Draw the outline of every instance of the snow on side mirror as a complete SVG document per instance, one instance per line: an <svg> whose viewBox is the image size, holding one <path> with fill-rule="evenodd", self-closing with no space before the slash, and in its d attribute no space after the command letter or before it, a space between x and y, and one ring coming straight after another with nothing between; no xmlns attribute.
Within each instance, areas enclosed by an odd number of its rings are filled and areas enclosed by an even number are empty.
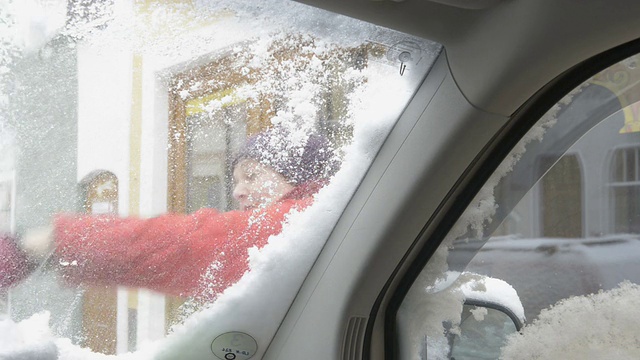
<svg viewBox="0 0 640 360"><path fill-rule="evenodd" d="M498 359L500 355L500 349L505 345L507 337L521 328L522 324L510 309L499 304L470 300L465 302L461 318L461 322L455 334L451 332L451 350L450 357L452 360L475 359Z"/></svg>
<svg viewBox="0 0 640 360"><path fill-rule="evenodd" d="M500 351L505 344L508 336L520 330L525 322L523 306L515 290L509 284L502 280L481 275L468 276L460 287L465 297L459 326L448 334L451 348L450 356L451 360L476 359L499 359ZM459 281L466 278L463 275ZM473 275L468 273L462 273L468 275Z"/></svg>

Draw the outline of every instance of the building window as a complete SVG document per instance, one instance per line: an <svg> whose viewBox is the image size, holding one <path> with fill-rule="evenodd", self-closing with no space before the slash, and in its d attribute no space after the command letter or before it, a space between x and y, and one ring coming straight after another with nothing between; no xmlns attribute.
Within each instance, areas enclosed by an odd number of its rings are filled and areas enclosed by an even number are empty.
<svg viewBox="0 0 640 360"><path fill-rule="evenodd" d="M545 237L568 238L579 238L583 236L583 203L582 188L583 184L581 166L578 157L574 155L565 155L558 160L549 170L541 180L541 235ZM555 160L542 158L541 164L543 169L549 168L547 162Z"/></svg>
<svg viewBox="0 0 640 360"><path fill-rule="evenodd" d="M351 135L351 127L340 120L347 116L348 93L357 85L359 80L344 81L342 74L349 68L360 70L367 66L369 56L379 56L380 48L373 44L366 44L353 48L336 48L331 56L317 56L314 41L304 37L292 36L285 39L275 40L270 46L276 49L259 70L250 70L250 63L259 60L247 54L252 53L246 44L237 46L231 51L212 59L208 62L174 75L169 82L168 191L168 212L189 213L205 207L227 210L233 209L231 159L248 137L271 126L271 119L290 101L287 94L301 91L290 80L290 72L315 71L312 59L321 60L323 77L318 77L316 94L309 98L320 109L314 114L304 114L312 117L317 130L323 131L334 144L339 146L348 142Z"/></svg>
<svg viewBox="0 0 640 360"><path fill-rule="evenodd" d="M619 148L613 153L610 187L610 191L612 202L612 229L614 233L640 233L640 200L640 168L640 147Z"/></svg>
<svg viewBox="0 0 640 360"><path fill-rule="evenodd" d="M226 105L216 111L207 112L200 109L187 109L186 140L187 153L186 170L187 181L186 194L186 211L190 213L205 207L226 211L234 208L232 193L232 175L231 164L233 155L238 151L246 136L246 129L247 113L245 101L240 101Z"/></svg>

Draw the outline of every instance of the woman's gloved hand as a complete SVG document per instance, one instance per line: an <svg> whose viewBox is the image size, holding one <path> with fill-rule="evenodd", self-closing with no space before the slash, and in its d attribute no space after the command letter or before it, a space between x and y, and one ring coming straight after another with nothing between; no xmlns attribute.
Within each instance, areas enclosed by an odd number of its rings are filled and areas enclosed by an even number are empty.
<svg viewBox="0 0 640 360"><path fill-rule="evenodd" d="M0 234L0 290L11 287L24 279L35 269L36 265L21 248L18 244L18 240L12 234Z"/></svg>
<svg viewBox="0 0 640 360"><path fill-rule="evenodd" d="M38 260L42 260L50 254L54 247L53 226L45 226L27 230L22 237L20 245L27 255Z"/></svg>

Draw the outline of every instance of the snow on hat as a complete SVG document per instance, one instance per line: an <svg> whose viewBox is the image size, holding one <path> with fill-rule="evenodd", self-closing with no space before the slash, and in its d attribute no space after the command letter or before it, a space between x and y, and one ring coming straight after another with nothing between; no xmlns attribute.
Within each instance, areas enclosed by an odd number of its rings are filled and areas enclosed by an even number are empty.
<svg viewBox="0 0 640 360"><path fill-rule="evenodd" d="M249 138L241 150L237 153L233 162L233 166L243 159L253 159L264 165L270 166L277 172L284 176L288 182L297 185L310 181L323 179L333 175L337 169L338 163L328 139L320 134L313 133L297 139L286 129L279 127L273 127Z"/></svg>

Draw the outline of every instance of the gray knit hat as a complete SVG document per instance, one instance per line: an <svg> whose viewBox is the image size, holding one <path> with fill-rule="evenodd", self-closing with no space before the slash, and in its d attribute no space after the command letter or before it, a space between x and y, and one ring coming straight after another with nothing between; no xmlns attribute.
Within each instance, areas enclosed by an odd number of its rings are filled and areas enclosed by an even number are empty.
<svg viewBox="0 0 640 360"><path fill-rule="evenodd" d="M233 162L234 167L240 160L249 158L271 167L286 178L291 184L298 185L311 181L326 179L335 173L339 164L335 156L332 147L327 138L317 133L312 133L301 139L295 139L288 130L281 127L273 127L249 138L243 147L236 155Z"/></svg>

